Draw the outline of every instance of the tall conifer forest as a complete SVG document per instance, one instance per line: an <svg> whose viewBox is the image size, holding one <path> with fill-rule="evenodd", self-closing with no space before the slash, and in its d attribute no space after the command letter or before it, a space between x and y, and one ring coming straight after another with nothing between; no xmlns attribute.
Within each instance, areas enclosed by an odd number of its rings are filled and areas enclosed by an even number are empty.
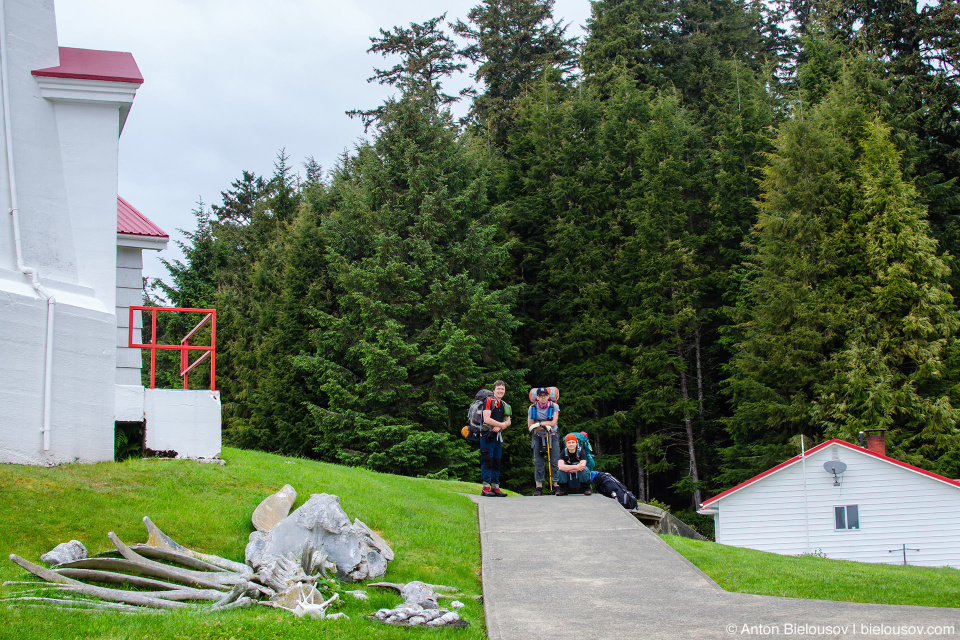
<svg viewBox="0 0 960 640"><path fill-rule="evenodd" d="M269 177L243 172L215 204L198 203L180 260L165 263L170 276L147 293L148 303L218 310L217 384L222 393L224 441L239 446L410 475L478 479L479 451L458 435L475 392L503 378L516 424L505 433L503 486L525 492L533 487L533 465L525 418L530 386L559 386L562 432L587 431L600 468L620 478L643 500L657 500L681 511L780 462L829 437L855 442L864 429L886 429L888 455L949 477L960 477L960 313L958 309L960 237L960 4L955 0L916 4L902 0L597 0L582 41L553 19L552 0L481 0L467 15L385 26L370 38L371 80L392 86L393 96L380 105L356 105L367 136L326 168L310 157L299 167L281 150ZM447 94L451 77L471 73L474 89ZM178 340L188 328L172 317L162 322L162 334ZM177 385L174 362L163 362L160 378Z"/></svg>

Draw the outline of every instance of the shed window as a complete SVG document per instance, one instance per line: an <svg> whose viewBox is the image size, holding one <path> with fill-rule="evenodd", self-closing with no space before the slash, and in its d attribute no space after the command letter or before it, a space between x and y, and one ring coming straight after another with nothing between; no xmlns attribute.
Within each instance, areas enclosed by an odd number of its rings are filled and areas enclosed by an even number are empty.
<svg viewBox="0 0 960 640"><path fill-rule="evenodd" d="M835 513L835 528L838 530L859 529L859 522L858 505L847 505L845 506L838 506L834 507Z"/></svg>

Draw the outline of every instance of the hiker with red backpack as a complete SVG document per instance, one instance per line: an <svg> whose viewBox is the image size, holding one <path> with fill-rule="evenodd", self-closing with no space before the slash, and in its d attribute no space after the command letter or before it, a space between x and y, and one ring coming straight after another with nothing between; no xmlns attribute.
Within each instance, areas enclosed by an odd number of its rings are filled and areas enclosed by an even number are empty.
<svg viewBox="0 0 960 640"><path fill-rule="evenodd" d="M543 483L546 478L545 466L550 465L550 491L556 486L558 477L558 459L560 455L558 432L559 407L554 400L558 398L559 392L555 387L547 388L542 388L531 389L530 398L532 403L528 411L528 428L531 432L531 445L533 452L535 467L535 496L543 495Z"/></svg>
<svg viewBox="0 0 960 640"><path fill-rule="evenodd" d="M481 496L492 497L508 497L499 487L499 478L503 444L502 431L511 425L511 418L507 413L507 406L502 399L506 391L505 383L501 380L497 380L493 386L493 397L488 398L484 401L481 412L483 425L483 430L480 439L481 480L483 486Z"/></svg>

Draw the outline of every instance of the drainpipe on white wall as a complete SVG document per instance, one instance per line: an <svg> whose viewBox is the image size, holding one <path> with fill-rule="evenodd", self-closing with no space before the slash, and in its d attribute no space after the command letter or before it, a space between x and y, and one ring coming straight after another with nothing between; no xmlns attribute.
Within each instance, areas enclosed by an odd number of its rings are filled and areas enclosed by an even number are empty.
<svg viewBox="0 0 960 640"><path fill-rule="evenodd" d="M40 282L38 269L24 264L20 231L18 197L17 193L8 80L7 53L7 33L5 19L5 0L0 0L0 90L2 101L8 179L16 261L16 270L31 279L31 284L40 296L46 300L47 306L43 406L43 451L49 451L50 447L53 342L56 299L51 292L44 288Z"/></svg>

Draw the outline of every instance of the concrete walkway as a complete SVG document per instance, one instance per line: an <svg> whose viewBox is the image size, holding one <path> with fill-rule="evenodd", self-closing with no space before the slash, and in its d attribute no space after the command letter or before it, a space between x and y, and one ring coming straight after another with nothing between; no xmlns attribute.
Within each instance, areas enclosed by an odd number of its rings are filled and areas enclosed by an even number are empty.
<svg viewBox="0 0 960 640"><path fill-rule="evenodd" d="M482 579L488 636L492 640L580 639L585 640L666 640L776 638L960 638L960 609L860 604L770 597L726 592L613 501L599 495L492 498L477 497L482 556Z"/></svg>

